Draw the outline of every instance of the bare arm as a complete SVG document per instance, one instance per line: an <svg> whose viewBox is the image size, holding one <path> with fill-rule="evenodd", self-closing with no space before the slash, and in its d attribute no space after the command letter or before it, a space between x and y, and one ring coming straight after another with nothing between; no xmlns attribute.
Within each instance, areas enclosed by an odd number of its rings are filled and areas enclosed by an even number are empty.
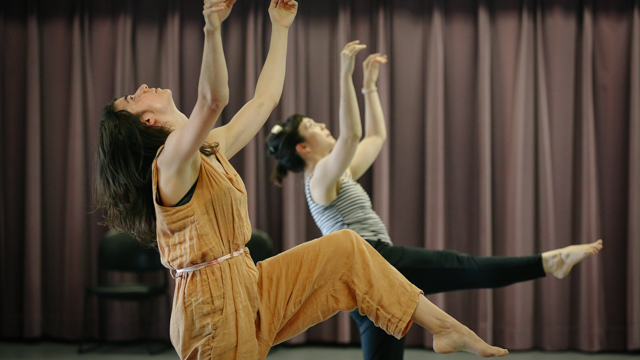
<svg viewBox="0 0 640 360"><path fill-rule="evenodd" d="M223 109L227 105L229 96L227 68L222 47L222 41L220 28L222 23L228 16L235 0L205 0L203 14L205 18L205 25L204 29L205 39L198 90L198 99L189 120L186 125L175 130L168 138L161 159L161 167L163 171L172 173L176 172L180 173L189 167L199 166L200 158L198 154L200 146L204 143L209 132L219 117Z"/></svg>
<svg viewBox="0 0 640 360"><path fill-rule="evenodd" d="M283 89L286 69L286 65L288 32L297 12L298 4L295 0L271 0L269 11L272 23L271 43L268 55L258 81L253 99L248 102L232 119L227 125L214 129L209 138L218 143L226 158L230 158L242 149L257 133L267 120L274 108L278 105Z"/></svg>
<svg viewBox="0 0 640 360"><path fill-rule="evenodd" d="M213 117L214 125L218 118L221 112L215 110L227 105L229 98L228 75L227 69L221 44L221 36L219 24L211 25L212 21L208 21L204 29L205 35L205 43L198 87L198 96L197 101L190 118L206 117L205 118ZM222 9L218 13L219 21L222 22L228 17L232 7L236 0L213 0L209 6L217 5ZM205 11L213 12L214 8L207 8L207 4L205 4ZM224 2L219 4L216 2Z"/></svg>
<svg viewBox="0 0 640 360"><path fill-rule="evenodd" d="M351 173L354 179L360 178L373 163L379 154L387 137L384 117L376 85L379 72L379 65L387 62L386 56L380 56L380 54L372 54L363 62L364 73L363 90L365 98L365 136L358 146L356 153L349 167Z"/></svg>
<svg viewBox="0 0 640 360"><path fill-rule="evenodd" d="M359 40L347 44L341 54L342 65L340 79L340 104L339 112L340 134L330 154L318 162L315 168L313 177L310 182L310 191L314 201L320 204L329 204L337 197L337 183L350 164L356 151L359 141L362 136L362 128L360 114L352 78L356 54L367 46L359 44Z"/></svg>

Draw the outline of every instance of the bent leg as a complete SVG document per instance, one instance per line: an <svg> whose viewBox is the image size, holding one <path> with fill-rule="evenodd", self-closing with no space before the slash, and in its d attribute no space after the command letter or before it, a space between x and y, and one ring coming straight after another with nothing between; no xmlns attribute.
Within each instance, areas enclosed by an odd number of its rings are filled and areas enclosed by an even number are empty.
<svg viewBox="0 0 640 360"><path fill-rule="evenodd" d="M349 230L342 230L303 244L258 264L259 277L258 288L260 307L256 321L256 328L260 349L260 359L265 356L271 346L291 338L315 324L325 320L341 310L350 311L357 307L377 325L388 333L400 338L407 332L412 323L411 318L418 304L420 291L387 262L376 250L354 232Z"/></svg>
<svg viewBox="0 0 640 360"><path fill-rule="evenodd" d="M358 308L350 313L351 316L358 325L361 340L361 344L363 352L364 360L384 360L388 359L401 360L403 359L405 343L405 337L398 339L388 334L377 326L367 317L360 314Z"/></svg>
<svg viewBox="0 0 640 360"><path fill-rule="evenodd" d="M384 258L401 272L408 280L428 294L459 290L502 287L516 283L531 280L545 276L541 255L518 257L478 257L447 250L434 250L410 247L394 246L383 243L375 243L376 248Z"/></svg>

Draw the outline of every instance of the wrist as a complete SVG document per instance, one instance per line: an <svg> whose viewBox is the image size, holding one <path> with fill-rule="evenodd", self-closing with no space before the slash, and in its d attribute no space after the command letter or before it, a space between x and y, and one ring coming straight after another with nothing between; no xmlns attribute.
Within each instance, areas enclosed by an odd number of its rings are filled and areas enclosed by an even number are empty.
<svg viewBox="0 0 640 360"><path fill-rule="evenodd" d="M272 31L281 32L288 32L290 25L287 26L279 24L280 23L273 23L272 21Z"/></svg>
<svg viewBox="0 0 640 360"><path fill-rule="evenodd" d="M342 69L341 72L341 77L343 78L347 78L351 79L353 75L353 70L346 69Z"/></svg>
<svg viewBox="0 0 640 360"><path fill-rule="evenodd" d="M364 79L363 84L363 88L366 89L376 88L376 82L374 81L368 81L368 79Z"/></svg>
<svg viewBox="0 0 640 360"><path fill-rule="evenodd" d="M363 87L361 90L362 94L373 93L373 92L377 92L378 88L374 86L375 87Z"/></svg>
<svg viewBox="0 0 640 360"><path fill-rule="evenodd" d="M214 35L218 33L220 33L220 27L219 27L215 29L207 25L205 25L203 29L205 36L209 36Z"/></svg>

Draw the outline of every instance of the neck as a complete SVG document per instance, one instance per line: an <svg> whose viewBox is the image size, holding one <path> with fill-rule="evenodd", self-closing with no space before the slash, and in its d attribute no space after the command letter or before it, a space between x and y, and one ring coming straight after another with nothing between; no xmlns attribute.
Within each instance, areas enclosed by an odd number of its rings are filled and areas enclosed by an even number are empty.
<svg viewBox="0 0 640 360"><path fill-rule="evenodd" d="M306 160L306 164L304 170L305 178L309 175L315 170L315 166L317 165L317 161L312 161Z"/></svg>

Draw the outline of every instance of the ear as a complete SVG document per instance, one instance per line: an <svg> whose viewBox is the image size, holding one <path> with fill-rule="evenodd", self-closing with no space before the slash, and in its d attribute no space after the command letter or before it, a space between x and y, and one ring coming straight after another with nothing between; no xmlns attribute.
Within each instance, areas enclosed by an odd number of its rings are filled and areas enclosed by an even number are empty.
<svg viewBox="0 0 640 360"><path fill-rule="evenodd" d="M308 143L304 142L297 144L296 147L295 146L297 152L302 155L303 154L308 154L311 150L311 149Z"/></svg>
<svg viewBox="0 0 640 360"><path fill-rule="evenodd" d="M141 116L141 120L146 124L150 126L154 126L156 122L158 120L154 117L152 112L146 112Z"/></svg>

